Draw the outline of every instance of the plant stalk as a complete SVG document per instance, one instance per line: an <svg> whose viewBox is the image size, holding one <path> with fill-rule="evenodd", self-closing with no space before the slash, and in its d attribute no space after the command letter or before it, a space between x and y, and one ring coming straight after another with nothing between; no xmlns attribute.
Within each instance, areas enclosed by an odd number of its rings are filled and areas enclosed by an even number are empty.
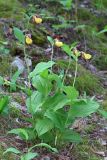
<svg viewBox="0 0 107 160"><path fill-rule="evenodd" d="M75 69L75 74L73 84L73 88L75 85L77 74L78 65L77 67L78 62L77 64L78 60L76 58Z"/></svg>

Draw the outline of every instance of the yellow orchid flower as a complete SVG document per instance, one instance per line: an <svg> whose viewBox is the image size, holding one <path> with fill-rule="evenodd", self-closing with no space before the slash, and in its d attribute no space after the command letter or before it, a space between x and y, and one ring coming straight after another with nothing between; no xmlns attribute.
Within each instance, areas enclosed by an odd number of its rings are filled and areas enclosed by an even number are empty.
<svg viewBox="0 0 107 160"><path fill-rule="evenodd" d="M84 52L80 52L82 53L82 57L86 60L88 60L92 58L92 55Z"/></svg>
<svg viewBox="0 0 107 160"><path fill-rule="evenodd" d="M42 23L42 18L41 18L34 16L33 15L33 19L36 24L38 24Z"/></svg>
<svg viewBox="0 0 107 160"><path fill-rule="evenodd" d="M26 36L26 40L25 38L26 44L31 45L32 43L32 39L28 36Z"/></svg>
<svg viewBox="0 0 107 160"><path fill-rule="evenodd" d="M62 42L57 39L55 41L55 46L60 47L64 46L63 45L63 42Z"/></svg>

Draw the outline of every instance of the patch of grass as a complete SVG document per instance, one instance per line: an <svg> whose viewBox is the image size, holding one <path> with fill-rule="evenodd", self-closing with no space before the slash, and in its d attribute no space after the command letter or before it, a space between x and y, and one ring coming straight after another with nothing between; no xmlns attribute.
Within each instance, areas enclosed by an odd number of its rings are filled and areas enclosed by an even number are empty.
<svg viewBox="0 0 107 160"><path fill-rule="evenodd" d="M89 26L87 26L84 31L84 32L86 39L86 43L88 48L93 51L92 56L93 56L92 61L92 62L98 69L105 70L107 66L107 54L106 56L107 50L107 38L105 34L102 34L98 36L94 35L94 31L95 32L99 31L95 28L93 28ZM81 39L84 36L81 32ZM95 49L95 54L94 52Z"/></svg>
<svg viewBox="0 0 107 160"><path fill-rule="evenodd" d="M105 100L102 102L102 106L105 111L107 111L107 100Z"/></svg>
<svg viewBox="0 0 107 160"><path fill-rule="evenodd" d="M80 37L80 41L86 44L87 48L89 48L98 53L94 56L94 52L93 54L94 58L93 59L94 66L95 65L100 69L105 69L107 65L106 55L107 51L107 33L102 34L98 35L96 35L96 33L102 30L103 30L107 23L107 21L106 14L101 14L99 15L101 7L105 7L106 9L107 1L105 0L101 0L103 1L97 0L92 0L91 4L93 9L93 12L92 12L87 8L78 8L78 18L79 24L84 24L87 26L79 33ZM97 8L98 9L98 13L94 13L94 10L95 12ZM102 8L101 12L105 11ZM97 5L95 10L95 6L96 5ZM84 38L85 38L85 42L84 42ZM99 4L99 8L98 6Z"/></svg>
<svg viewBox="0 0 107 160"><path fill-rule="evenodd" d="M85 132L88 133L92 133L96 127L95 124L91 124L89 125L85 128Z"/></svg>
<svg viewBox="0 0 107 160"><path fill-rule="evenodd" d="M97 56L94 62L94 63L97 67L98 68L102 70L106 70L107 66L107 55L99 55L101 56ZM106 53L107 53L107 52L106 51Z"/></svg>
<svg viewBox="0 0 107 160"><path fill-rule="evenodd" d="M78 19L82 21L85 21L85 23L89 21L91 21L89 20L93 18L93 17L92 13L86 8L78 8Z"/></svg>
<svg viewBox="0 0 107 160"><path fill-rule="evenodd" d="M78 88L76 89L80 91L80 94L83 90L84 91L88 94L91 95L96 93L100 93L104 91L102 90L104 90L102 86L99 78L93 74L88 70L80 64L78 64L78 75L76 79L76 82L75 87ZM73 61L70 66L69 73L70 75L71 73L71 79L68 75L67 79L67 82L71 85L73 84L73 80L75 68L75 64ZM66 60L59 60L57 63L59 68L62 69L66 70L64 69L66 69L68 65L68 61Z"/></svg>
<svg viewBox="0 0 107 160"><path fill-rule="evenodd" d="M81 67L80 73L76 80L76 88L81 91L84 91L88 94L100 93L104 90L103 89L100 82L99 78L97 77L89 71L84 68Z"/></svg>
<svg viewBox="0 0 107 160"><path fill-rule="evenodd" d="M96 7L96 9L101 10L101 9L105 11L106 11L107 5L107 1L105 0L92 0L91 2L92 6Z"/></svg>
<svg viewBox="0 0 107 160"><path fill-rule="evenodd" d="M22 117L21 112L19 109L14 106L13 105L10 109L10 114L12 118Z"/></svg>
<svg viewBox="0 0 107 160"><path fill-rule="evenodd" d="M24 8L22 8L21 3L17 0L12 1L14 0L8 0L5 2L4 0L0 0L0 17L5 18L15 18L15 20L21 19L22 17L22 13L20 12L24 12Z"/></svg>
<svg viewBox="0 0 107 160"><path fill-rule="evenodd" d="M11 62L10 64L11 58L10 56L1 56L0 59L0 75L3 76L9 76L10 72Z"/></svg>
<svg viewBox="0 0 107 160"><path fill-rule="evenodd" d="M92 152L91 146L89 140L85 139L81 144L76 145L72 151L73 155L75 155L75 159L82 160L103 160L100 156L96 155ZM101 146L100 147L101 149Z"/></svg>

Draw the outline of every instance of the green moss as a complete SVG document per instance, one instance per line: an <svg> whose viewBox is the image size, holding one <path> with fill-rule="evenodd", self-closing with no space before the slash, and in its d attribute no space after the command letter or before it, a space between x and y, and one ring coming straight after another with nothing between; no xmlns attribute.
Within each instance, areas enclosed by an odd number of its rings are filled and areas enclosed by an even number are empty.
<svg viewBox="0 0 107 160"><path fill-rule="evenodd" d="M92 19L94 15L92 15L92 14L88 9L84 8L78 8L78 17L79 21L85 21L85 24L88 20L89 21Z"/></svg>
<svg viewBox="0 0 107 160"><path fill-rule="evenodd" d="M102 106L105 111L107 111L107 100L105 100L102 102Z"/></svg>
<svg viewBox="0 0 107 160"><path fill-rule="evenodd" d="M102 70L106 70L107 66L107 55L100 55L99 57L98 55L94 61L94 63L97 67L98 68Z"/></svg>
<svg viewBox="0 0 107 160"><path fill-rule="evenodd" d="M18 18L21 18L22 14L21 12L24 12L24 9L21 4L18 0L8 0L5 2L4 0L0 0L0 17L3 18L14 18L18 20Z"/></svg>
<svg viewBox="0 0 107 160"><path fill-rule="evenodd" d="M92 12L87 8L78 8L78 19L79 23L87 24L87 25L91 26L104 27L102 26L106 25L107 21L106 16L102 14L100 16L96 14L93 12ZM100 11L99 12L100 14Z"/></svg>
<svg viewBox="0 0 107 160"><path fill-rule="evenodd" d="M103 4L106 9L107 6L107 1L105 0L103 0Z"/></svg>
<svg viewBox="0 0 107 160"><path fill-rule="evenodd" d="M6 41L4 39L3 26L4 25L0 24L0 41L4 41L2 40ZM1 48L1 44L0 46Z"/></svg>
<svg viewBox="0 0 107 160"><path fill-rule="evenodd" d="M35 29L35 25L33 26L32 24L32 35L33 43L38 45L42 45L43 47L43 43L44 45L47 41L46 33L44 29L39 27L36 27Z"/></svg>
<svg viewBox="0 0 107 160"><path fill-rule="evenodd" d="M107 1L105 0L92 0L91 2L92 6L96 7L99 11L100 10L102 9L103 12L105 10L106 12L107 5Z"/></svg>
<svg viewBox="0 0 107 160"><path fill-rule="evenodd" d="M84 35L82 33L81 34L81 38L83 38L83 36L85 35L87 41L86 41L89 48L93 49L94 51L94 49L100 53L105 54L107 53L107 47L106 42L107 44L107 38L105 34L101 34L97 36L96 34L99 30L97 26L91 27L93 26L86 26L85 30L84 28Z"/></svg>
<svg viewBox="0 0 107 160"><path fill-rule="evenodd" d="M76 79L75 87L81 92L79 93L83 93L84 91L88 94L100 93L103 92L104 89L102 87L100 81L100 79L93 74L88 70L84 68L81 64L78 64L78 75ZM75 64L73 61L70 66L69 73L73 75L73 77L69 78L71 77L67 77L67 84L68 82L71 86L73 84L73 80L75 68ZM59 60L57 63L60 68L60 69L64 69L64 70L66 69L68 65L68 61L66 60Z"/></svg>
<svg viewBox="0 0 107 160"><path fill-rule="evenodd" d="M91 124L89 125L85 128L85 132L89 134L90 133L92 133L95 129L96 128L95 124Z"/></svg>
<svg viewBox="0 0 107 160"><path fill-rule="evenodd" d="M101 93L103 90L103 89L100 82L99 78L97 77L89 71L84 68L81 67L80 74L77 78L76 81L76 87L81 93L85 91L87 94Z"/></svg>
<svg viewBox="0 0 107 160"><path fill-rule="evenodd" d="M89 9L79 8L78 11L78 16L79 24L86 24L86 26L82 32L80 33L79 34L80 38L79 40L83 42L84 36L85 38L85 43L87 47L93 50L93 56L92 63L97 67L102 70L106 69L107 65L107 55L106 57L107 51L107 38L106 34L101 34L97 36L96 33L102 30L107 23L107 19L105 15L104 14L98 15L90 12ZM106 0L99 1L95 0L94 0L92 1L92 5L93 3L97 4L98 3L103 3L105 7L107 2ZM94 52L95 49L95 54ZM93 5L92 6L93 8Z"/></svg>
<svg viewBox="0 0 107 160"><path fill-rule="evenodd" d="M75 159L82 160L103 160L103 158L99 157L101 156L96 155L92 152L91 147L89 140L88 141L85 137L85 139L82 143L75 146L74 147L72 151L72 155L73 154ZM102 145L101 147L98 143L96 144L97 143L93 141L94 146L96 146L98 148L102 149Z"/></svg>
<svg viewBox="0 0 107 160"><path fill-rule="evenodd" d="M22 117L20 109L16 108L16 106L11 106L10 109L10 115L12 118L16 118L19 117L17 118Z"/></svg>
<svg viewBox="0 0 107 160"><path fill-rule="evenodd" d="M0 75L3 76L9 76L11 71L10 67L11 69L11 56L1 56L0 59Z"/></svg>
<svg viewBox="0 0 107 160"><path fill-rule="evenodd" d="M98 69L105 70L107 66L107 54L106 56L107 52L107 38L105 34L101 34L98 36L95 34L98 32L98 28L96 27L86 26L85 30L84 28L84 33L82 31L81 36L81 40L84 39L84 34L85 36L86 39L85 42L88 48L90 48L90 52L91 50L93 51L92 56L93 56L92 61L92 62Z"/></svg>

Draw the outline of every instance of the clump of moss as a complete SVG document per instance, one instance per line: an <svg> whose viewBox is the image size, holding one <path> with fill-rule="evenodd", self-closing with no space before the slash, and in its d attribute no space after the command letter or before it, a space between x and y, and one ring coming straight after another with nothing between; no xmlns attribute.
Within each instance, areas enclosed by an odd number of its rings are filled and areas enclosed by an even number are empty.
<svg viewBox="0 0 107 160"><path fill-rule="evenodd" d="M78 19L82 21L88 21L93 18L93 16L91 12L86 8L78 8Z"/></svg>
<svg viewBox="0 0 107 160"><path fill-rule="evenodd" d="M38 45L42 45L46 43L47 39L46 41L46 34L45 34L39 29L37 30L32 31L32 35L33 43Z"/></svg>
<svg viewBox="0 0 107 160"><path fill-rule="evenodd" d="M105 7L106 9L107 5L107 1L105 0L103 0L103 4Z"/></svg>
<svg viewBox="0 0 107 160"><path fill-rule="evenodd" d="M101 56L97 56L94 62L94 63L97 67L98 68L102 70L106 70L107 66L107 55L99 55Z"/></svg>
<svg viewBox="0 0 107 160"><path fill-rule="evenodd" d="M107 50L107 39L105 34L102 34L97 36L96 34L98 31L99 30L95 27L96 28L93 28L89 26L87 26L84 31L84 32L86 39L86 43L89 48L90 48L90 52L92 49L92 53L93 57L92 62L98 69L105 70L107 67L107 54L106 56ZM83 36L83 35L81 32L81 40Z"/></svg>
<svg viewBox="0 0 107 160"><path fill-rule="evenodd" d="M99 11L100 10L102 9L106 11L107 3L107 1L105 0L100 1L102 0L92 0L91 2L92 6L96 7Z"/></svg>
<svg viewBox="0 0 107 160"><path fill-rule="evenodd" d="M88 133L92 133L95 129L96 128L95 124L91 124L89 125L85 128L85 132Z"/></svg>
<svg viewBox="0 0 107 160"><path fill-rule="evenodd" d="M21 114L21 113L20 109L16 108L15 106L11 106L10 109L10 114L12 118L22 117Z"/></svg>
<svg viewBox="0 0 107 160"><path fill-rule="evenodd" d="M87 94L101 93L103 89L100 82L99 78L97 77L89 71L82 67L81 66L80 75L77 77L76 82L76 88L81 92L85 91Z"/></svg>
<svg viewBox="0 0 107 160"><path fill-rule="evenodd" d="M107 100L105 100L102 102L102 106L105 111L107 111Z"/></svg>
<svg viewBox="0 0 107 160"><path fill-rule="evenodd" d="M9 76L11 69L10 70L11 66L11 57L9 56L1 56L0 59L0 75L3 76Z"/></svg>
<svg viewBox="0 0 107 160"><path fill-rule="evenodd" d="M104 90L100 82L100 79L89 71L90 70L85 69L85 67L84 67L80 64L78 64L78 74L76 80L75 87L81 92L79 93L83 93L84 91L88 94L91 95L95 93L100 93ZM67 85L69 83L71 85L73 84L73 80L75 68L75 64L76 63L72 62L69 69L69 73L72 75L70 79L69 75L66 80L67 82L66 81ZM66 69L68 65L68 61L66 60L59 60L57 63L59 68L62 69L66 70Z"/></svg>
<svg viewBox="0 0 107 160"><path fill-rule="evenodd" d="M102 158L100 156L96 155L92 152L91 147L89 140L88 141L85 137L85 141L84 139L82 143L75 146L74 147L72 151L72 152L75 157L75 159L83 160L87 160L85 159L90 160L102 160ZM97 149L99 147L101 149L102 146L98 146L100 144L96 143L98 144L93 144L96 145ZM92 142L95 143L97 142Z"/></svg>
<svg viewBox="0 0 107 160"><path fill-rule="evenodd" d="M20 12L24 12L24 9L21 4L18 0L13 0L15 1L11 0L7 0L6 3L4 0L0 0L0 17L5 18L15 18L15 21L17 19L18 21L18 18L21 19L22 13Z"/></svg>

